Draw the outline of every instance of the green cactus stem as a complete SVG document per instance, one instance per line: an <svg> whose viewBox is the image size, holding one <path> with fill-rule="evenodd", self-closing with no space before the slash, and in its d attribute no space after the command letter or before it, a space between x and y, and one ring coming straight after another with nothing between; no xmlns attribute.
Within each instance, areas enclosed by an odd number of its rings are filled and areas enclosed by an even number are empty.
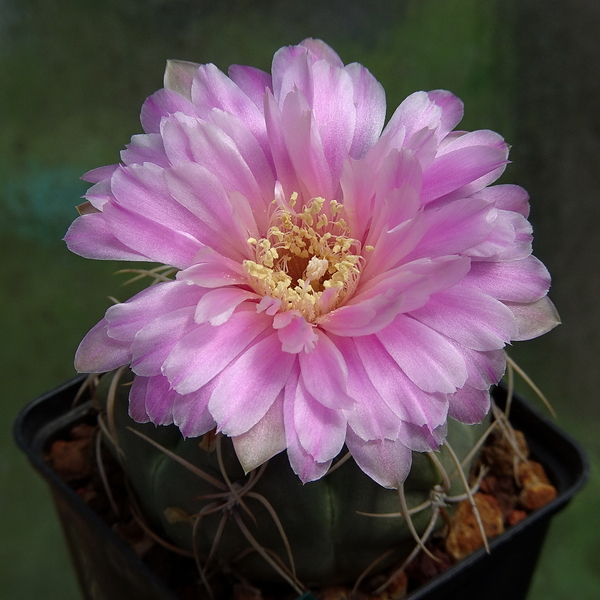
<svg viewBox="0 0 600 600"><path fill-rule="evenodd" d="M135 423L128 415L128 396L132 373L126 372L112 388L117 394L107 403L114 373L104 375L96 391L97 400L110 410L109 422L114 444L112 448L127 474L148 521L155 530L181 548L195 553L202 565L209 559L233 568L255 582L281 580L282 572L297 591L313 585L352 583L375 561L386 554L376 565L379 570L401 562L416 546L406 518L399 516L388 518L373 516L402 512L399 490L384 489L362 472L351 458L317 481L303 484L291 469L284 451L250 474L244 474L229 438L211 433L199 438L183 439L177 427ZM408 509L424 505L428 508L411 515L417 535L422 535L431 520L431 492L443 490L448 496L465 493L464 484L456 475L447 490L439 467L450 474L456 471L455 462L445 446L433 458L429 454L413 453L413 467L403 489ZM487 424L469 426L449 419L448 441L460 461L466 457L487 428ZM467 473L470 463L463 466Z"/></svg>

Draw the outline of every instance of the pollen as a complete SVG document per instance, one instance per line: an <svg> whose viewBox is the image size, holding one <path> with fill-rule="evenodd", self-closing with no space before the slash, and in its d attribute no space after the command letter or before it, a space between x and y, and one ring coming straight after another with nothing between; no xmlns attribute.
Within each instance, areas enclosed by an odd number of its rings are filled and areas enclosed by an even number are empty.
<svg viewBox="0 0 600 600"><path fill-rule="evenodd" d="M295 210L298 200L298 193L293 193L286 205L276 205L266 237L259 239L250 238L248 242L255 254L255 260L244 260L243 265L251 285L258 294L280 300L280 311L297 310L310 322L314 322L324 314L340 306L356 288L364 260L361 254L361 245L359 241L349 236L348 226L343 218L344 206L335 200L326 203L324 198L317 197L304 204L300 213Z"/></svg>

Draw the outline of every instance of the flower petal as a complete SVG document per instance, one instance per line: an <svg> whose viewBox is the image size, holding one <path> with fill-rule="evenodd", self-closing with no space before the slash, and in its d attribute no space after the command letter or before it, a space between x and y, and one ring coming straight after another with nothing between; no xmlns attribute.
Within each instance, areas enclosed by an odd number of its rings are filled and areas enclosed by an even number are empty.
<svg viewBox="0 0 600 600"><path fill-rule="evenodd" d="M185 395L178 395L173 406L173 422L180 430L184 437L198 437L216 428L216 424L208 408L208 403L213 390L219 377L218 376L208 384L196 391Z"/></svg>
<svg viewBox="0 0 600 600"><path fill-rule="evenodd" d="M544 297L535 302L527 304L508 302L506 304L513 313L517 322L519 330L517 335L513 340L518 341L531 339L538 337L548 332L561 323L557 310L551 301L548 297Z"/></svg>
<svg viewBox="0 0 600 600"><path fill-rule="evenodd" d="M419 426L425 425L432 431L445 421L447 413L447 398L445 394L425 392L416 386L400 368L381 343L375 336L367 336L355 339L356 346L366 372L372 384L388 406L402 421L414 423Z"/></svg>
<svg viewBox="0 0 600 600"><path fill-rule="evenodd" d="M70 226L64 238L69 250L85 258L104 260L150 261L150 258L131 248L117 239L109 229L103 213L89 213L78 217Z"/></svg>
<svg viewBox="0 0 600 600"><path fill-rule="evenodd" d="M181 338L189 333L196 325L194 321L194 307L184 307L159 316L141 329L136 335L131 347L132 359L131 368L137 375L146 376L156 376L160 374L162 366L171 351Z"/></svg>
<svg viewBox="0 0 600 600"><path fill-rule="evenodd" d="M178 268L185 268L190 265L201 244L196 238L187 233L171 229L167 226L152 220L139 213L135 213L113 202L107 202L103 208L103 214L109 230L120 242L153 261L174 266Z"/></svg>
<svg viewBox="0 0 600 600"><path fill-rule="evenodd" d="M423 191L421 197L422 204L426 204L434 200L445 196L474 182L506 165L507 161L505 149L488 146L469 146L452 151L439 157L428 167L423 176ZM487 184L481 182L473 191L480 189Z"/></svg>
<svg viewBox="0 0 600 600"><path fill-rule="evenodd" d="M170 425L173 421L172 414L173 404L178 396L176 392L172 390L167 379L161 375L150 377L136 377L133 382L130 394L134 399L131 401L135 404L141 404L143 399L146 412L152 422L157 425Z"/></svg>
<svg viewBox="0 0 600 600"><path fill-rule="evenodd" d="M220 254L210 247L206 246L199 249L194 258L194 264L187 268L177 273L176 277L178 281L184 282L206 288L218 288L223 286L236 285L243 285L247 283L247 275L242 266L239 262L231 259Z"/></svg>
<svg viewBox="0 0 600 600"><path fill-rule="evenodd" d="M181 339L171 352L165 362L162 371L176 391L182 395L194 392L205 385L226 367L259 335L270 325L269 319L251 310L237 310L226 323L217 327L208 324L200 325Z"/></svg>
<svg viewBox="0 0 600 600"><path fill-rule="evenodd" d="M407 316L400 314L390 326L375 334L394 360L415 384L424 391L431 392L451 393L464 385L467 377L467 372L464 360L459 351L441 335L418 321Z"/></svg>
<svg viewBox="0 0 600 600"><path fill-rule="evenodd" d="M304 449L300 442L296 428L295 417L295 401L298 385L299 387L299 369L297 366L292 372L285 386L284 393L284 417L287 451L290 464L293 470L303 483L320 479L329 470L332 460L325 461L320 463L315 460L311 454Z"/></svg>
<svg viewBox="0 0 600 600"><path fill-rule="evenodd" d="M238 305L247 300L252 299L260 299L260 296L252 292L236 287L225 287L212 290L203 295L196 308L194 318L197 324L208 322L214 326L219 326L229 319Z"/></svg>
<svg viewBox="0 0 600 600"><path fill-rule="evenodd" d="M229 365L217 384L209 401L209 409L218 425L218 430L229 436L237 436L247 432L262 419L285 385L295 360L295 355L282 353L277 335L274 333L249 347L233 362Z"/></svg>
<svg viewBox="0 0 600 600"><path fill-rule="evenodd" d="M397 439L401 424L400 420L391 410L383 400L371 382L366 372L353 340L348 338L335 338L334 342L345 358L348 365L348 394L357 401L344 413L352 430L365 441L377 439Z"/></svg>
<svg viewBox="0 0 600 600"><path fill-rule="evenodd" d="M409 315L424 324L467 347L477 350L490 350L502 348L513 339L517 332L517 327L513 314L504 304L488 295L467 288L460 285L437 293L430 297L426 305L416 310Z"/></svg>
<svg viewBox="0 0 600 600"><path fill-rule="evenodd" d="M410 471L412 460L412 452L398 440L394 441L386 439L380 440L364 441L349 428L346 435L346 442L351 453L358 466L370 477L383 487L395 489L401 486Z"/></svg>
<svg viewBox="0 0 600 600"><path fill-rule="evenodd" d="M299 357L302 383L309 394L326 407L334 409L350 408L355 401L347 393L346 389L348 373L348 369L343 355L327 335L318 329L314 329L319 340L310 352L300 352Z"/></svg>
<svg viewBox="0 0 600 600"><path fill-rule="evenodd" d="M285 312L276 314L273 320L273 327L278 330L278 337L281 343L281 348L283 352L294 354L302 352L310 352L318 341L318 337L314 329L313 325L308 323L304 317L297 311L287 311ZM265 314L269 314L270 310L268 307ZM259 305L259 311L263 307Z"/></svg>
<svg viewBox="0 0 600 600"><path fill-rule="evenodd" d="M246 474L257 468L274 456L286 449L286 441L283 408L283 393L280 393L271 406L259 422L246 432L231 439L237 456Z"/></svg>
<svg viewBox="0 0 600 600"><path fill-rule="evenodd" d="M466 386L449 396L449 416L463 423L470 424L481 423L490 410L491 401L489 387L483 390L476 389L470 386Z"/></svg>
<svg viewBox="0 0 600 600"><path fill-rule="evenodd" d="M198 288L189 286L181 282L162 282L143 290L125 302L116 304L107 310L106 316L109 326L109 335L115 339L132 342L139 331L151 322L169 312L182 308L195 306L204 292Z"/></svg>
<svg viewBox="0 0 600 600"><path fill-rule="evenodd" d="M317 463L325 463L337 456L342 449L345 441L346 431L346 419L341 411L331 409L325 406L310 394L300 378L296 390L294 399L293 418L295 431L302 447Z"/></svg>
<svg viewBox="0 0 600 600"><path fill-rule="evenodd" d="M119 341L107 335L108 324L106 319L102 319L99 323L94 326L86 335L80 343L75 355L75 367L78 372L99 373L110 371L129 363L131 358L130 343Z"/></svg>
<svg viewBox="0 0 600 600"><path fill-rule="evenodd" d="M536 257L530 256L525 259L516 261L490 262L474 262L470 272L465 278L463 284L477 289L498 299L504 301L522 303L532 302L542 299L547 293L550 286L550 276L545 266Z"/></svg>

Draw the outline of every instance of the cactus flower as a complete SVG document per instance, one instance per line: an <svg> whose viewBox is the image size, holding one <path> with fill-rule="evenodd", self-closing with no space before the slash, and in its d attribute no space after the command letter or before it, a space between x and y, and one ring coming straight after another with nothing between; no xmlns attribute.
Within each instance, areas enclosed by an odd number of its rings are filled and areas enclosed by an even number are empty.
<svg viewBox="0 0 600 600"><path fill-rule="evenodd" d="M436 450L444 441L449 417L465 423L479 423L490 409L489 389L505 372L504 345L544 334L559 322L547 294L551 280L543 264L532 255L527 193L517 185L491 185L506 168L509 146L494 131L454 131L463 114L463 103L448 91L416 92L402 102L384 128L386 108L384 89L366 68L356 63L347 65L323 42L311 39L275 52L271 73L235 64L226 75L213 65L169 61L163 88L147 99L140 115L145 134L134 136L116 165L93 170L83 177L91 183L85 206L65 237L70 250L87 258L156 262L173 267L177 274L112 307L83 340L75 357L78 371L103 372L128 364L136 375L129 397L129 413L137 422L175 423L186 437L199 436L214 428L230 437L246 472L284 450L295 473L305 482L321 478L345 445L360 468L383 487L399 487L410 470L412 451Z"/></svg>

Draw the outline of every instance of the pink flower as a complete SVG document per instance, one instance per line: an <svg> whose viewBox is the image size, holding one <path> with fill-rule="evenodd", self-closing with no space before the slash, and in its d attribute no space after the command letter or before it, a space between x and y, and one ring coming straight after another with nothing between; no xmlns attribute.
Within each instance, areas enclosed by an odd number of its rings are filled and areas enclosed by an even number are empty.
<svg viewBox="0 0 600 600"><path fill-rule="evenodd" d="M168 63L164 88L146 100L140 115L145 134L135 136L121 156L122 163L89 172L88 210L73 223L65 238L70 249L86 258L155 261L178 268L175 280L153 285L124 303L113 306L83 340L75 357L78 371L103 372L129 363L136 375L130 396L130 415L138 421L177 425L185 436L199 436L215 427L231 438L246 471L286 449L292 467L304 482L321 478L345 444L360 467L382 486L397 487L409 473L412 452L436 449L444 441L448 417L467 423L480 422L489 409L489 387L504 374L504 344L541 335L559 323L547 293L550 281L546 268L532 255L527 192L513 184L492 186L507 164L508 146L497 133L452 131L463 115L463 104L448 91L415 92L400 105L383 130L386 105L382 85L360 64L346 65L324 42L308 39L297 46L281 48L274 56L271 75L250 67L232 65L228 77L211 64Z"/></svg>

